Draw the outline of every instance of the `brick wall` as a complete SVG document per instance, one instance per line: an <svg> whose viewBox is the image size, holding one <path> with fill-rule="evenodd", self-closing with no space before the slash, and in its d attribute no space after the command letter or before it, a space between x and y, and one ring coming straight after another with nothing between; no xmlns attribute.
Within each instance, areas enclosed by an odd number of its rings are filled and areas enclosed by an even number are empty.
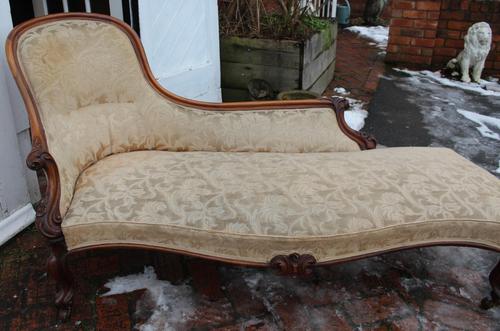
<svg viewBox="0 0 500 331"><path fill-rule="evenodd" d="M488 71L500 73L500 1L486 1L444 0L442 2L439 24L437 30L436 46L433 56L433 64L439 64L446 63L450 57L456 56L463 47L463 39L469 27L474 23L482 21L489 23L493 31L493 45L486 63L485 67Z"/></svg>
<svg viewBox="0 0 500 331"><path fill-rule="evenodd" d="M386 61L416 66L425 66L435 68L443 67L449 60L457 55L463 48L463 39L469 27L474 23L482 21L489 23L493 31L493 44L485 67L487 72L494 74L500 74L500 1L496 0L394 0L392 6L389 43L387 51Z"/></svg>

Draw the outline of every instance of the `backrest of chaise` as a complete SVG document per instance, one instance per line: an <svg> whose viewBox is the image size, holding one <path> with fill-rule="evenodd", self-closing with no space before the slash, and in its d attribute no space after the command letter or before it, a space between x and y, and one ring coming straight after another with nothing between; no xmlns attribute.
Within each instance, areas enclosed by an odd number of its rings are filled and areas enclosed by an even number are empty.
<svg viewBox="0 0 500 331"><path fill-rule="evenodd" d="M58 165L61 191L60 212L64 215L72 199L75 182L83 170L100 159L114 153L146 149L208 151L233 151L312 152L360 150L358 145L343 134L337 124L334 113L320 109L306 109L290 111L248 111L232 112L199 110L179 105L157 91L146 78L131 37L131 32L115 22L99 17L86 16L49 19L25 28L16 40L16 59L33 98L42 125L49 151Z"/></svg>
<svg viewBox="0 0 500 331"><path fill-rule="evenodd" d="M148 93L140 66L129 39L118 27L101 21L82 19L69 19L49 22L31 28L22 34L17 44L17 57L35 100L50 152L58 164L61 183L61 196L60 209L63 216L71 200L74 184L81 171L97 160L114 152L112 146L127 146L135 143L137 149L146 148L144 139L136 142L128 141L128 134L116 135L120 132L136 131L140 123L124 120L134 113L142 93Z"/></svg>

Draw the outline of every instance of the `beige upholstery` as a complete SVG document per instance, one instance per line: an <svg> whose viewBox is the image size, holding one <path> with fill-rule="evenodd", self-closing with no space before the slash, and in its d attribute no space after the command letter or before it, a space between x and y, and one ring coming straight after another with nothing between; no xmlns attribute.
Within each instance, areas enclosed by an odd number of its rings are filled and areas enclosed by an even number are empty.
<svg viewBox="0 0 500 331"><path fill-rule="evenodd" d="M98 244L121 243L145 244L252 262L268 262L273 256L292 252L311 253L321 262L394 248L434 242L472 242L500 248L500 183L495 177L448 149L436 148L392 148L360 152L328 153L237 153L140 151L109 156L87 169L78 180L73 202L63 223L63 229L68 247L72 249Z"/></svg>
<svg viewBox="0 0 500 331"><path fill-rule="evenodd" d="M500 248L500 184L496 178L447 149L413 148L388 149L360 152L358 145L343 134L331 109L309 109L242 111L206 111L178 105L155 91L144 77L130 40L120 29L109 23L78 19L51 22L30 28L19 39L17 55L39 109L50 152L57 163L61 182L61 206L63 234L70 250L100 244L142 244L250 262L267 262L276 254L312 253L320 262L388 249L428 243L449 242L468 242Z"/></svg>
<svg viewBox="0 0 500 331"><path fill-rule="evenodd" d="M343 134L337 124L335 115L331 109L310 109L219 112L192 109L178 105L159 95L145 79L130 40L120 29L108 23L76 19L49 23L29 29L19 40L18 57L36 98L51 153L57 162L61 178L61 198L60 209L63 216L71 201L75 183L79 175L86 167L108 155L122 152L147 149L205 151L249 151L304 152L349 151L359 150L358 145Z"/></svg>

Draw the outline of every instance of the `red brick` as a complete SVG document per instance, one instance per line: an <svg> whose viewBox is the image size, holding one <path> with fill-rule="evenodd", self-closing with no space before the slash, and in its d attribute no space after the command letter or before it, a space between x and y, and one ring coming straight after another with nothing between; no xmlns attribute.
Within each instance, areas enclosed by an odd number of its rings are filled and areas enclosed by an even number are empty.
<svg viewBox="0 0 500 331"><path fill-rule="evenodd" d="M421 49L420 47L410 46L401 46L400 48L402 53L405 54L417 55L421 55Z"/></svg>
<svg viewBox="0 0 500 331"><path fill-rule="evenodd" d="M461 9L464 10L468 10L469 8L468 9L469 5L469 1L467 0L462 0L460 6Z"/></svg>
<svg viewBox="0 0 500 331"><path fill-rule="evenodd" d="M436 30L425 30L424 37L427 38L436 38L437 32Z"/></svg>
<svg viewBox="0 0 500 331"><path fill-rule="evenodd" d="M437 28L438 24L438 21L436 20L415 20L414 23L415 28L424 29L433 29Z"/></svg>
<svg viewBox="0 0 500 331"><path fill-rule="evenodd" d="M437 33L437 37L445 39L459 39L461 38L461 34L460 31L446 30L438 30Z"/></svg>
<svg viewBox="0 0 500 331"><path fill-rule="evenodd" d="M195 317L184 324L182 329L191 330L208 330L212 329L214 325L221 325L234 323L234 318L232 314L231 304L225 298L216 301L200 300L197 305ZM176 330L182 328L173 328Z"/></svg>
<svg viewBox="0 0 500 331"><path fill-rule="evenodd" d="M478 313L471 309L465 309L459 306L447 303L435 301L428 301L424 303L423 314L427 320L433 321L435 324L443 325L445 329L476 330L493 330L495 329L491 323L491 321L483 314ZM456 319L460 315L460 320Z"/></svg>
<svg viewBox="0 0 500 331"><path fill-rule="evenodd" d="M481 8L481 7L480 3L476 2L474 2L470 4L469 9L472 12L479 12Z"/></svg>
<svg viewBox="0 0 500 331"><path fill-rule="evenodd" d="M460 1L463 1L461 0L450 0L448 9L453 10L460 10Z"/></svg>
<svg viewBox="0 0 500 331"><path fill-rule="evenodd" d="M440 12L438 11L433 12L435 11L431 12L427 12L427 18L431 20L435 20L439 19L440 15Z"/></svg>
<svg viewBox="0 0 500 331"><path fill-rule="evenodd" d="M287 300L283 300L279 302L274 306L274 310L278 316L283 326L283 330L299 330L300 328L297 329L297 325L299 321L307 320L308 312L304 308L304 306L300 303L299 303L297 298L287 298Z"/></svg>
<svg viewBox="0 0 500 331"><path fill-rule="evenodd" d="M401 36L416 37L420 38L424 36L424 31L420 29L413 29L405 28L401 28L400 33L399 33Z"/></svg>
<svg viewBox="0 0 500 331"><path fill-rule="evenodd" d="M438 28L443 30L447 29L447 22L449 21L443 20L439 20L438 23Z"/></svg>
<svg viewBox="0 0 500 331"><path fill-rule="evenodd" d="M486 13L488 13L490 10L491 9L489 5L487 4L482 4L481 7L481 12Z"/></svg>
<svg viewBox="0 0 500 331"><path fill-rule="evenodd" d="M485 15L482 13L470 13L469 18L470 21L481 21L483 20Z"/></svg>
<svg viewBox="0 0 500 331"><path fill-rule="evenodd" d="M422 55L425 56L432 56L433 54L433 49L431 48L422 48Z"/></svg>
<svg viewBox="0 0 500 331"><path fill-rule="evenodd" d="M440 15L440 19L453 20L463 20L464 18L464 12L462 11L441 11Z"/></svg>
<svg viewBox="0 0 500 331"><path fill-rule="evenodd" d="M412 45L416 46L427 47L435 47L435 45L436 39L428 39L416 38L412 40Z"/></svg>
<svg viewBox="0 0 500 331"><path fill-rule="evenodd" d="M437 48L434 50L434 54L436 55L440 55L453 57L457 55L458 52L457 49L453 48Z"/></svg>
<svg viewBox="0 0 500 331"><path fill-rule="evenodd" d="M396 331L416 330L420 330L419 322L416 316L409 316L409 317L391 322L390 327L389 325L389 330Z"/></svg>
<svg viewBox="0 0 500 331"><path fill-rule="evenodd" d="M463 31L468 29L470 25L470 23L469 22L459 21L449 21L448 23L448 27L449 29Z"/></svg>
<svg viewBox="0 0 500 331"><path fill-rule="evenodd" d="M114 295L116 296L102 297L96 297L96 309L97 319L96 330L130 330L132 326L130 321L130 317L128 313L128 302L125 295Z"/></svg>
<svg viewBox="0 0 500 331"><path fill-rule="evenodd" d="M500 71L500 61L495 61L494 64L494 66L492 66L496 69L499 69Z"/></svg>
<svg viewBox="0 0 500 331"><path fill-rule="evenodd" d="M399 62L401 53L387 53L385 57L385 61L388 63L394 63Z"/></svg>
<svg viewBox="0 0 500 331"><path fill-rule="evenodd" d="M400 34L401 28L399 27L391 26L389 30L389 34L390 38L392 36L399 36Z"/></svg>
<svg viewBox="0 0 500 331"><path fill-rule="evenodd" d="M409 45L411 42L412 38L408 37L400 36L392 36L391 38L390 36L389 44L404 45Z"/></svg>
<svg viewBox="0 0 500 331"><path fill-rule="evenodd" d="M262 300L253 296L250 290L245 282L242 278L235 278L226 288L226 293L228 293L228 299L232 302L236 312L241 316L246 317L257 316L262 314L266 312L266 309Z"/></svg>
<svg viewBox="0 0 500 331"><path fill-rule="evenodd" d="M337 331L348 331L352 330L349 324L344 318L344 317L337 313L338 312L333 311L328 307L320 307L313 310L311 315L312 319L319 322L317 330L326 331L334 330Z"/></svg>
<svg viewBox="0 0 500 331"><path fill-rule="evenodd" d="M396 0L395 0L392 5L392 8L399 9L414 9L415 7L415 1Z"/></svg>
<svg viewBox="0 0 500 331"><path fill-rule="evenodd" d="M413 27L414 25L415 20L403 19L397 18L395 18L391 19L390 25L392 30L392 27Z"/></svg>
<svg viewBox="0 0 500 331"><path fill-rule="evenodd" d="M403 10L399 9L392 9L391 16L394 18L399 18L403 17Z"/></svg>
<svg viewBox="0 0 500 331"><path fill-rule="evenodd" d="M388 45L387 50L388 53L395 53L399 52L399 46L397 45Z"/></svg>
<svg viewBox="0 0 500 331"><path fill-rule="evenodd" d="M407 18L422 19L427 18L427 12L423 11L411 10L404 10L403 13L403 17Z"/></svg>
<svg viewBox="0 0 500 331"><path fill-rule="evenodd" d="M417 4L417 8L418 10L433 11L439 11L441 7L441 2L439 1L418 1Z"/></svg>
<svg viewBox="0 0 500 331"><path fill-rule="evenodd" d="M449 39L445 41L445 46L448 47L459 48L459 49L463 48L464 44L463 40L455 39Z"/></svg>
<svg viewBox="0 0 500 331"><path fill-rule="evenodd" d="M345 303L345 307L353 322L357 325L368 322L374 323L372 322L383 320L394 316L403 310L405 310L406 305L396 293L389 293L378 296L361 299L355 299ZM362 311L362 314L358 313Z"/></svg>

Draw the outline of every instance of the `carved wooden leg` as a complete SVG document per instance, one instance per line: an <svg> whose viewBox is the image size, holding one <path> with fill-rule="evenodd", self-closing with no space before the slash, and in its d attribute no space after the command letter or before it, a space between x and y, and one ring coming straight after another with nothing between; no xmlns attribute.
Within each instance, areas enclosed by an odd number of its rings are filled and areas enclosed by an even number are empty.
<svg viewBox="0 0 500 331"><path fill-rule="evenodd" d="M211 301L215 301L223 297L221 286L220 278L216 262L199 259L189 259L189 267L192 277L193 281L193 285L196 291L204 296Z"/></svg>
<svg viewBox="0 0 500 331"><path fill-rule="evenodd" d="M48 275L56 282L56 290L55 303L58 310L58 315L61 320L65 320L69 318L71 311L72 300L74 292L73 291L73 278L67 265L67 250L65 244L61 242L53 243L51 245L52 252L47 261Z"/></svg>
<svg viewBox="0 0 500 331"><path fill-rule="evenodd" d="M500 260L492 271L489 276L489 281L491 285L492 289L491 293L491 297L484 298L481 303L481 308L485 309L489 309L496 306L500 306Z"/></svg>

